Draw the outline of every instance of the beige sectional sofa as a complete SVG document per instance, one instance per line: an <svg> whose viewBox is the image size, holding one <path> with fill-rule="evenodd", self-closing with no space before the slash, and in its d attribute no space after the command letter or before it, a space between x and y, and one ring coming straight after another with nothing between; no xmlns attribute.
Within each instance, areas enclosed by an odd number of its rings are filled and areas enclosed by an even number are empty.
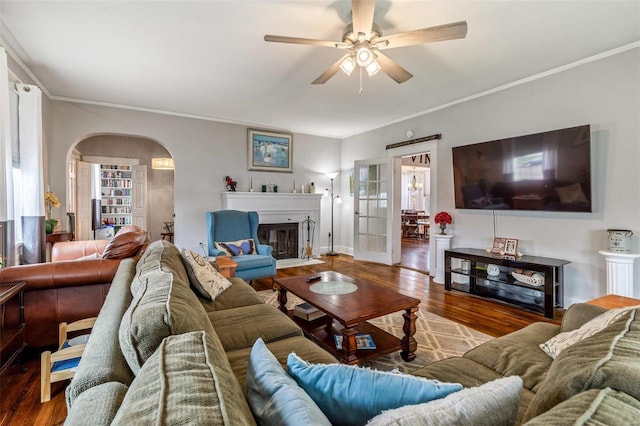
<svg viewBox="0 0 640 426"><path fill-rule="evenodd" d="M102 424L219 424L240 425L256 423L246 398L246 382L249 354L259 336L284 367L291 352L312 363L336 363L335 358L304 337L300 328L273 306L265 304L259 295L244 281L232 277L232 285L213 301L205 300L192 291L179 250L168 241L156 241L150 245L140 260L130 259L122 261L95 325L76 374L66 391L68 410L67 425ZM488 342L460 357L439 361L412 373L419 376L475 387L505 376L519 375L523 380L523 388L514 423L548 424L550 418L557 424L574 424L576 419L593 418L605 424L622 424L637 415L640 420L640 352L637 345L640 340L640 311L631 310L604 331L565 350L554 361L537 346L561 332L576 329L605 310L594 306L579 304L571 307L566 313L561 327L541 322Z"/></svg>

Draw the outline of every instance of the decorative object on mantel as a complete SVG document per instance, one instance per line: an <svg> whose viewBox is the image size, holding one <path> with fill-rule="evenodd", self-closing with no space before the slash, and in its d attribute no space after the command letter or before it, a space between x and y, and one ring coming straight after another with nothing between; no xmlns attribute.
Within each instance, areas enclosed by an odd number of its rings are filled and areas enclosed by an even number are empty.
<svg viewBox="0 0 640 426"><path fill-rule="evenodd" d="M45 224L45 230L47 234L51 234L54 230L57 225L58 220L51 218L52 211L52 207L59 208L61 205L55 193L48 190L45 194L46 217Z"/></svg>
<svg viewBox="0 0 640 426"><path fill-rule="evenodd" d="M452 222L452 217L448 212L442 211L435 215L434 222L440 226L440 231L441 229L440 235L446 235L446 232L445 232L447 224L451 224Z"/></svg>
<svg viewBox="0 0 640 426"><path fill-rule="evenodd" d="M606 229L609 234L608 239L608 251L614 253L631 253L631 237L634 233L630 230L614 229Z"/></svg>
<svg viewBox="0 0 640 426"><path fill-rule="evenodd" d="M249 192L253 192L253 184L252 177L250 177L250 183Z"/></svg>
<svg viewBox="0 0 640 426"><path fill-rule="evenodd" d="M248 129L248 170L293 173L292 162L292 134Z"/></svg>
<svg viewBox="0 0 640 426"><path fill-rule="evenodd" d="M233 179L229 176L226 176L225 179L226 183L226 187L227 191L236 192L237 182L232 180Z"/></svg>

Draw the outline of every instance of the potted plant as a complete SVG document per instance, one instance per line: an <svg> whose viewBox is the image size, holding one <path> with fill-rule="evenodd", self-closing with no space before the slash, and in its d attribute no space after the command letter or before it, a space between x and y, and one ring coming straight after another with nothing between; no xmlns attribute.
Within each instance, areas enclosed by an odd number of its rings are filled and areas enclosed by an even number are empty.
<svg viewBox="0 0 640 426"><path fill-rule="evenodd" d="M45 193L46 218L45 223L45 230L47 234L51 234L57 225L58 221L51 218L51 213L52 207L59 208L61 205L55 193L49 191Z"/></svg>

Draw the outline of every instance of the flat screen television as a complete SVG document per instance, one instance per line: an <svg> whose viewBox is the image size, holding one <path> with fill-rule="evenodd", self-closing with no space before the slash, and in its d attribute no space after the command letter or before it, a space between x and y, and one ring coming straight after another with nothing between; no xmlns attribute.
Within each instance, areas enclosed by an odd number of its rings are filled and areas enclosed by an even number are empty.
<svg viewBox="0 0 640 426"><path fill-rule="evenodd" d="M456 208L463 209L525 210L576 212L592 212L590 144L590 125L574 127L462 146L452 148Z"/></svg>

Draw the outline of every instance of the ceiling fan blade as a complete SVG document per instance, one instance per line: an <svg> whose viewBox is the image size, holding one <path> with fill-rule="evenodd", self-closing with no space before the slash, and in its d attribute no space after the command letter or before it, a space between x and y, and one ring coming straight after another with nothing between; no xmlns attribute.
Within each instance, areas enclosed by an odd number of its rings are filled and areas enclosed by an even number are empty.
<svg viewBox="0 0 640 426"><path fill-rule="evenodd" d="M367 40L369 39L373 24L375 5L375 0L352 0L352 11L353 31L356 36L360 33L364 33Z"/></svg>
<svg viewBox="0 0 640 426"><path fill-rule="evenodd" d="M340 69L340 65L343 60L351 54L349 53L342 57L337 61L333 64L310 84L323 84L336 74Z"/></svg>
<svg viewBox="0 0 640 426"><path fill-rule="evenodd" d="M378 51L374 54L376 55L376 60L380 66L383 71L399 84L404 82L408 80L414 76L403 68L390 58Z"/></svg>
<svg viewBox="0 0 640 426"><path fill-rule="evenodd" d="M464 38L467 33L467 25L466 21L452 23L392 35L380 37L375 40L376 46L380 49L386 49L447 40Z"/></svg>
<svg viewBox="0 0 640 426"><path fill-rule="evenodd" d="M305 38L283 36L273 35L264 35L264 40L268 42L290 43L295 44L316 45L316 46L345 48L350 46L349 44L341 42L333 41L321 40Z"/></svg>

